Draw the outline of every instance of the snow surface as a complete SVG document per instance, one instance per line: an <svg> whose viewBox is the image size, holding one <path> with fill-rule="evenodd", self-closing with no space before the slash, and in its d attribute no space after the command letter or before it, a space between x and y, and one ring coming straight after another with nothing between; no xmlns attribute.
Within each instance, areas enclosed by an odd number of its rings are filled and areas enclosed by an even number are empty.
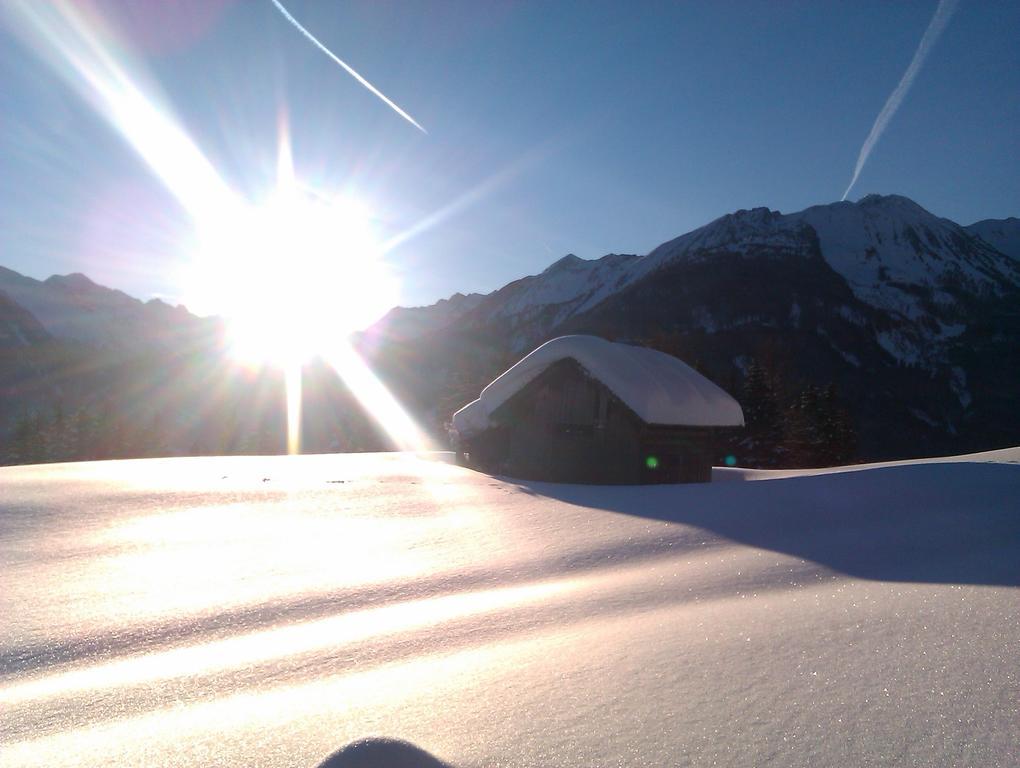
<svg viewBox="0 0 1020 768"><path fill-rule="evenodd" d="M611 342L594 336L572 335L550 340L526 356L482 390L480 397L453 415L453 427L462 436L474 434L489 427L492 413L549 367L560 360L573 359L595 378L604 384L648 424L702 426L739 426L744 424L741 406L726 392L675 357L652 349Z"/></svg>
<svg viewBox="0 0 1020 768"><path fill-rule="evenodd" d="M1001 252L1016 259L1020 259L1020 219L1013 217L999 220L989 219L977 222L966 227L968 231L980 237Z"/></svg>
<svg viewBox="0 0 1020 768"><path fill-rule="evenodd" d="M1015 766L1020 749L1020 602L1020 449L968 457L792 473L718 469L718 483L685 486L603 487L510 482L438 461L404 454L166 459L3 468L0 472L0 750L5 768L37 766L311 767L347 743L373 735L408 740L452 766L948 766Z"/></svg>

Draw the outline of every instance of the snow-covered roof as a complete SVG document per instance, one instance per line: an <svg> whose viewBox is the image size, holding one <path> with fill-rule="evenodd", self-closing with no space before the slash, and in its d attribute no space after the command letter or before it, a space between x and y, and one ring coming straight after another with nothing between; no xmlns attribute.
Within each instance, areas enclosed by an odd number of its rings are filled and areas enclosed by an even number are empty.
<svg viewBox="0 0 1020 768"><path fill-rule="evenodd" d="M489 427L492 413L549 367L560 360L573 359L592 376L601 382L647 423L665 425L702 426L741 426L744 422L741 406L730 395L677 358L652 349L611 342L593 336L573 335L556 338L538 347L483 389L478 399L456 412L453 417L453 427L461 436L476 433Z"/></svg>

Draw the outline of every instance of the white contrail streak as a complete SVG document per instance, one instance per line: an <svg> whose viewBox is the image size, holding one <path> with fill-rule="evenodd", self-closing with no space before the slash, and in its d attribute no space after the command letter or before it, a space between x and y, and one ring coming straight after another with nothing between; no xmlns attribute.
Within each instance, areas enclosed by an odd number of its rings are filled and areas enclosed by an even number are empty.
<svg viewBox="0 0 1020 768"><path fill-rule="evenodd" d="M345 70L361 84L385 103L397 113L421 131L427 134L425 129L407 113L382 93L350 66L338 57L296 20L278 0L271 0L272 3L286 19L317 47Z"/></svg>
<svg viewBox="0 0 1020 768"><path fill-rule="evenodd" d="M904 99L931 49L946 26L956 7L958 0L940 0L936 10L907 69L876 119L861 149L852 178L841 200L846 200L873 148Z"/></svg>

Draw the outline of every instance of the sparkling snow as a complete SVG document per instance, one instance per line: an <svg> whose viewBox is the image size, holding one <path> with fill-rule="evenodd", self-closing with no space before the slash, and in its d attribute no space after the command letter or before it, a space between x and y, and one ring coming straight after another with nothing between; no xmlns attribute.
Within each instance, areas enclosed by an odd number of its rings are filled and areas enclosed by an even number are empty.
<svg viewBox="0 0 1020 768"><path fill-rule="evenodd" d="M1015 766L1020 749L1020 511L1020 449L970 457L820 471L717 470L717 483L686 486L600 487L514 482L412 455L195 458L0 468L0 711L3 766L312 766L345 743L374 734L409 740L455 766L888 766Z"/></svg>

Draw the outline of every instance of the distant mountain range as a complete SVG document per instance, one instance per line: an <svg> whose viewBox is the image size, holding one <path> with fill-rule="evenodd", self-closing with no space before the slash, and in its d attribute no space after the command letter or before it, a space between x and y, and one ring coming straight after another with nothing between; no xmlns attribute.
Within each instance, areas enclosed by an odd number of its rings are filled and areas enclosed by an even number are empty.
<svg viewBox="0 0 1020 768"><path fill-rule="evenodd" d="M181 343L183 337L192 337L205 331L215 322L199 318L191 314L182 306L173 307L158 299L143 302L120 291L98 285L82 274L54 275L42 282L0 266L0 296L22 308L53 338L83 343L94 347L127 349L153 346L172 346ZM11 325L7 331L16 337L15 327Z"/></svg>
<svg viewBox="0 0 1020 768"><path fill-rule="evenodd" d="M781 406L787 407L808 387L834 387L856 424L858 458L892 458L1020 444L1020 222L1017 218L981 221L966 227L936 216L904 197L871 195L855 203L839 202L785 215L765 208L737 211L661 245L646 255L611 254L591 261L568 254L537 275L521 278L489 294L454 295L428 307L396 308L360 336L359 345L381 375L426 427L441 438L448 416L525 353L552 336L582 332L656 347L681 357L740 398L752 367L766 372ZM278 376L248 372L227 360L222 351L220 324L156 300L143 302L74 274L37 281L0 267L0 440L31 412L61 409L130 414L131 423L168 423L164 453L273 451L283 442L267 435L282 425ZM313 367L317 386L305 389L308 450L385 448L385 442L343 387L323 366Z"/></svg>

